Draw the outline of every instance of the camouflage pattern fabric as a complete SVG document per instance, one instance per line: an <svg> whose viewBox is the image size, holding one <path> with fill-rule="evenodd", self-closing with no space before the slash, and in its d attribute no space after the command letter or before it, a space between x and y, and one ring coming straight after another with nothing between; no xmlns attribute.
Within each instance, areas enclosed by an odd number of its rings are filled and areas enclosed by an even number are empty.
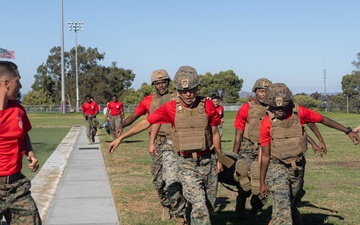
<svg viewBox="0 0 360 225"><path fill-rule="evenodd" d="M253 142L246 138L243 138L241 144L240 150L239 153L241 157L246 164L248 169L248 173L249 175L250 168L253 162L258 160L258 156L260 144L255 145ZM251 205L254 209L258 210L262 208L266 202L266 200L264 200L260 199L259 195L252 195L250 202ZM243 191L240 186L239 193L239 195L241 195L245 198L249 197L251 193Z"/></svg>
<svg viewBox="0 0 360 225"><path fill-rule="evenodd" d="M298 203L303 195L304 176L306 161L304 156L300 161L296 163L297 167L295 172L291 166L292 165L287 165L278 160L274 158L271 158L268 170L266 176L266 185L268 186L269 190L273 197L272 222L273 225L293 225L292 214L292 208L294 209L296 207L296 203Z"/></svg>
<svg viewBox="0 0 360 225"><path fill-rule="evenodd" d="M269 87L272 83L271 81L265 78L261 78L257 80L254 85L252 89L252 92L256 92L257 89L267 89L267 91Z"/></svg>
<svg viewBox="0 0 360 225"><path fill-rule="evenodd" d="M101 126L97 119L93 117L94 118L91 118L85 119L85 123L87 139L90 140L92 140L94 136L95 137L97 130L98 127Z"/></svg>
<svg viewBox="0 0 360 225"><path fill-rule="evenodd" d="M151 159L152 163L151 162L150 170L152 177L152 181L157 192L160 200L161 205L165 207L169 207L170 203L165 190L165 182L163 178L162 172L163 166L163 157L161 149L162 144L160 143L161 144L156 144L156 152L157 150L156 156L151 155Z"/></svg>
<svg viewBox="0 0 360 225"><path fill-rule="evenodd" d="M115 139L117 138L116 134L116 130L119 128L122 121L121 120L121 116L119 115L117 116L109 116L109 121L110 135Z"/></svg>
<svg viewBox="0 0 360 225"><path fill-rule="evenodd" d="M200 78L197 73L195 69L195 68L188 66L183 66L179 68L174 77L174 87L177 91L178 90L192 89L198 86L201 82Z"/></svg>
<svg viewBox="0 0 360 225"><path fill-rule="evenodd" d="M0 181L0 197L2 201L0 205L0 218L5 217L8 224L17 225L41 225L42 223L36 204L30 194L30 190L31 184L29 179L23 176L23 178L10 184L2 183Z"/></svg>
<svg viewBox="0 0 360 225"><path fill-rule="evenodd" d="M281 107L289 105L292 101L292 97L293 97L292 93L288 87L285 84L281 83L274 83L269 86L269 90L266 92L265 99L265 103L272 107Z"/></svg>
<svg viewBox="0 0 360 225"><path fill-rule="evenodd" d="M174 156L174 151L173 146L165 142L162 147L163 163L163 170L162 174L166 184L165 188L171 207L170 213L172 217L184 217L185 213L186 201L182 194L182 187L180 182L178 178L178 173L177 160L175 154Z"/></svg>
<svg viewBox="0 0 360 225"><path fill-rule="evenodd" d="M190 224L195 225L211 225L210 215L214 210L214 206L217 194L217 170L216 157L214 152L210 152L198 157L198 161L194 161L192 157L185 157L181 156L177 157L178 168L179 172L179 178L183 188L183 194L185 198L191 205Z"/></svg>
<svg viewBox="0 0 360 225"><path fill-rule="evenodd" d="M222 136L223 131L222 127L223 129L223 124L219 125L217 127L219 131L220 135L221 138Z"/></svg>

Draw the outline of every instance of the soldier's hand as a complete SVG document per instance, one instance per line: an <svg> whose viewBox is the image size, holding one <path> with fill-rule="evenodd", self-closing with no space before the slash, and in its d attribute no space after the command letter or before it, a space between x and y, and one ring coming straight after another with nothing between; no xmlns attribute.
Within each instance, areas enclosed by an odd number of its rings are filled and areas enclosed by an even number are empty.
<svg viewBox="0 0 360 225"><path fill-rule="evenodd" d="M109 154L112 154L116 148L120 145L121 141L121 140L122 139L118 138L116 139L109 144L108 150Z"/></svg>
<svg viewBox="0 0 360 225"><path fill-rule="evenodd" d="M116 130L116 134L118 138L122 133L123 129L123 128L121 126Z"/></svg>
<svg viewBox="0 0 360 225"><path fill-rule="evenodd" d="M356 146L359 142L359 137L357 133L353 131L348 134L348 135L350 138L354 143Z"/></svg>
<svg viewBox="0 0 360 225"><path fill-rule="evenodd" d="M217 163L218 173L222 172L223 170L223 165L218 161Z"/></svg>
<svg viewBox="0 0 360 225"><path fill-rule="evenodd" d="M156 147L154 143L149 143L149 149L148 150L151 155L156 156Z"/></svg>
<svg viewBox="0 0 360 225"><path fill-rule="evenodd" d="M263 197L263 199L268 197L268 190L266 186L267 185L260 185L260 195L262 199Z"/></svg>
<svg viewBox="0 0 360 225"><path fill-rule="evenodd" d="M30 163L29 162L28 168L29 168L31 172L35 172L37 171L39 167L39 163L38 160L35 155L33 151L30 151L28 154L27 159Z"/></svg>

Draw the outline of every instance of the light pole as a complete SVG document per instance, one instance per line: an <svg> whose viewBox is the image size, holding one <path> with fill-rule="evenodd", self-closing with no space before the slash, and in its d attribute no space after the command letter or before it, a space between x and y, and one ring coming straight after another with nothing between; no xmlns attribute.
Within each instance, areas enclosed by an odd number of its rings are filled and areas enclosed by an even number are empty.
<svg viewBox="0 0 360 225"><path fill-rule="evenodd" d="M74 31L75 33L75 63L76 69L75 67L76 77L76 112L79 112L79 96L78 79L78 68L77 51L77 32L83 30L83 26L84 22L71 21L73 22L68 22L69 28L70 31Z"/></svg>
<svg viewBox="0 0 360 225"><path fill-rule="evenodd" d="M64 65L64 38L63 14L63 0L60 0L60 26L61 36L60 34L61 44L61 112L62 114L66 114L66 108L65 89L65 84Z"/></svg>

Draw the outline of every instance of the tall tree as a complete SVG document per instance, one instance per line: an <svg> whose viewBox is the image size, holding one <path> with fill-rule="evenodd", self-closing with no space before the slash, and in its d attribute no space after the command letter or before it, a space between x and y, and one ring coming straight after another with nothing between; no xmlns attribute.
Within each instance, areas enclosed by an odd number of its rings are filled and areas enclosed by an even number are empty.
<svg viewBox="0 0 360 225"><path fill-rule="evenodd" d="M100 53L97 48L86 48L82 46L78 46L77 50L78 54L78 74L79 98L80 104L84 101L84 97L87 93L93 95L96 101L104 104L110 100L112 95L116 94L120 97L124 92L130 88L135 77L131 70L116 67L116 62L114 62L108 67L99 65L99 62L103 60L105 56L105 53ZM61 51L60 47L53 47L50 51L47 61L38 67L35 77L35 81L32 86L33 90L37 92L41 90L50 95L52 100L57 104L60 104L61 98ZM64 52L65 80L66 103L72 108L74 108L76 104L76 74L75 47L68 52Z"/></svg>
<svg viewBox="0 0 360 225"><path fill-rule="evenodd" d="M200 86L199 91L200 95L207 96L214 94L221 95L223 103L236 103L239 97L239 91L242 89L243 79L239 79L239 77L231 70L226 71L221 71L211 76L211 73L207 73L204 75L200 75L202 81L202 85Z"/></svg>

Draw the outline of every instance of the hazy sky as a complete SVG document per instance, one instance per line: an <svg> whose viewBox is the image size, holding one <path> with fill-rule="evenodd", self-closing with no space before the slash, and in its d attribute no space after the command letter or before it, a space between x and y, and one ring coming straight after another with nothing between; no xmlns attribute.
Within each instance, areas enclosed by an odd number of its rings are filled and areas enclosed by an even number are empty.
<svg viewBox="0 0 360 225"><path fill-rule="evenodd" d="M186 65L194 66L199 74L216 73L220 71L233 70L244 82L242 91L250 91L255 80L261 77L266 77L273 81L286 83L294 93L304 92L309 93L324 92L324 66L327 72L326 92L341 92L341 80L344 75L349 74L355 69L350 62L357 60L356 55L360 50L360 29L358 25L360 4L359 0L305 0L301 1L285 0L250 1L236 0L184 0L180 1L158 0L104 0L100 1L90 0L63 0L65 52L75 47L75 32L68 30L67 21L85 21L84 30L78 33L78 44L87 47L98 48L99 52L105 53L105 60L100 63L107 66L116 61L119 68L132 69L136 76L133 86L137 90L143 82L150 82L151 71L160 68L166 69L172 78L179 66ZM23 85L22 93L26 94L31 88L37 67L46 61L49 51L52 47L61 45L60 24L60 0L13 0L1 2L1 18L0 47L15 51L16 60L11 60L18 64L22 77L21 81Z"/></svg>

